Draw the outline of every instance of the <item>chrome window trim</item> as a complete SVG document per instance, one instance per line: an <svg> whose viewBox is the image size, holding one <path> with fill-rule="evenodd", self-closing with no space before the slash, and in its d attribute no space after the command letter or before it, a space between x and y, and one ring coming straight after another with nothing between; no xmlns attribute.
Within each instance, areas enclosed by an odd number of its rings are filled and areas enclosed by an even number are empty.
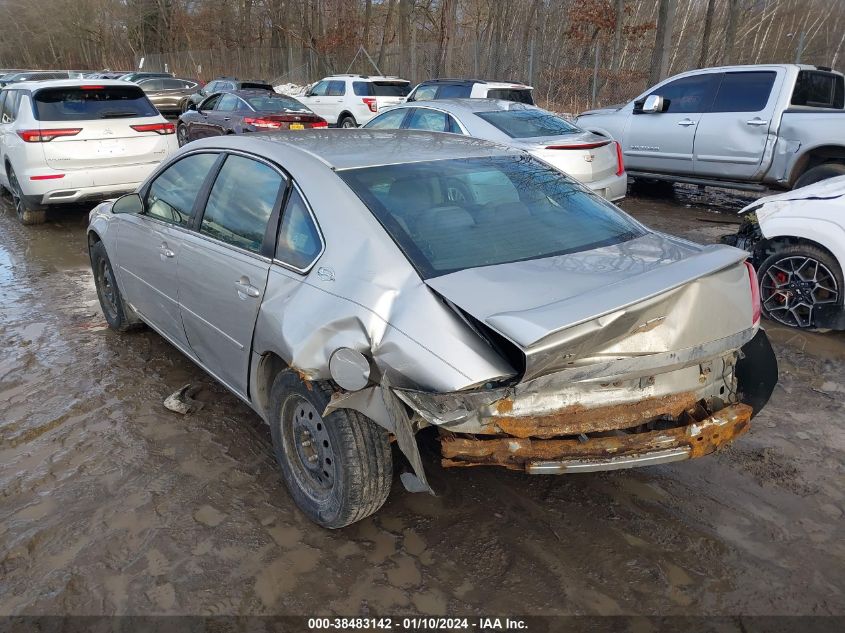
<svg viewBox="0 0 845 633"><path fill-rule="evenodd" d="M307 266L303 268L299 268L281 260L274 256L272 262L301 275L307 275L323 254L326 248L326 242L321 228L310 203L298 183L291 178L291 182L294 189L298 192L304 203L311 219L316 229L320 242L320 249L317 254ZM282 223L284 220L284 216L290 197L288 194L285 206L281 211L279 223L279 230L281 230Z"/></svg>

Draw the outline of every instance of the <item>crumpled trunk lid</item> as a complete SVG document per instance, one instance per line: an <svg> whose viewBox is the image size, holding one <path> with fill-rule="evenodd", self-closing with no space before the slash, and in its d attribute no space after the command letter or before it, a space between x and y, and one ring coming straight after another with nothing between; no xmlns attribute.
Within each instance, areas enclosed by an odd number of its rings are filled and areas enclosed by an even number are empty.
<svg viewBox="0 0 845 633"><path fill-rule="evenodd" d="M750 285L743 251L725 246L699 246L677 238L652 233L620 244L561 256L469 269L426 280L427 284L444 298L519 347L527 358L524 380L564 369L610 360L656 355L683 350L730 337L744 331L752 335L752 311Z"/></svg>

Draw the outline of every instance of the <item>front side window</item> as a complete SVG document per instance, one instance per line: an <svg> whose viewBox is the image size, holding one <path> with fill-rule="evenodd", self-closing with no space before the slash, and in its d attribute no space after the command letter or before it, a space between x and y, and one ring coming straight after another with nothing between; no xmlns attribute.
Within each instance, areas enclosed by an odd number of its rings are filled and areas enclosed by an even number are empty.
<svg viewBox="0 0 845 633"><path fill-rule="evenodd" d="M319 256L322 246L319 232L309 212L305 202L295 187L291 193L283 215L276 248L276 259L300 270L306 270Z"/></svg>
<svg viewBox="0 0 845 633"><path fill-rule="evenodd" d="M242 156L230 155L226 159L211 190L200 227L200 232L214 238L237 247L256 253L260 252L269 219L278 198L283 179L279 172L265 164Z"/></svg>
<svg viewBox="0 0 845 633"><path fill-rule="evenodd" d="M370 122L363 127L370 129L398 129L400 128L408 110L407 108L400 108L385 112L385 113L374 118Z"/></svg>
<svg viewBox="0 0 845 633"><path fill-rule="evenodd" d="M190 225L196 198L218 156L213 153L192 154L171 165L154 180L146 196L145 210L148 215L163 221L186 227Z"/></svg>
<svg viewBox="0 0 845 633"><path fill-rule="evenodd" d="M216 94L209 97L201 103L198 109L201 110L210 110L214 109L221 99L223 95L221 94Z"/></svg>
<svg viewBox="0 0 845 633"><path fill-rule="evenodd" d="M474 113L480 118L489 123L512 138L527 138L549 136L555 136L579 133L581 130L560 117L550 112L530 109L531 110L484 111Z"/></svg>
<svg viewBox="0 0 845 633"><path fill-rule="evenodd" d="M441 132L450 131L447 116L444 112L434 110L427 108L415 108L409 119L407 126L410 129Z"/></svg>
<svg viewBox="0 0 845 633"><path fill-rule="evenodd" d="M801 70L798 74L791 101L791 105L813 107L843 109L845 105L845 79L840 75L819 71Z"/></svg>
<svg viewBox="0 0 845 633"><path fill-rule="evenodd" d="M33 97L35 119L42 121L75 121L120 118L134 118L160 116L139 86L129 85L125 87L109 86L98 88L70 87L46 88L37 91Z"/></svg>
<svg viewBox="0 0 845 633"><path fill-rule="evenodd" d="M218 103L215 108L217 111L221 111L228 112L236 110L239 106L239 98L230 93L228 94L224 94Z"/></svg>
<svg viewBox="0 0 845 633"><path fill-rule="evenodd" d="M548 257L593 249L629 240L644 234L644 230L626 215L557 170L529 156L509 155L493 157L444 160L342 170L337 172L369 208L425 279L464 269Z"/></svg>
<svg viewBox="0 0 845 633"><path fill-rule="evenodd" d="M308 93L309 96L325 96L329 85L329 81L321 81L314 85Z"/></svg>
<svg viewBox="0 0 845 633"><path fill-rule="evenodd" d="M664 112L673 113L703 113L708 111L713 101L719 77L717 72L678 78L650 93L664 97ZM638 101L635 105L635 113L642 110L642 101Z"/></svg>
<svg viewBox="0 0 845 633"><path fill-rule="evenodd" d="M435 99L438 87L435 83L434 85L423 85L417 88L413 95L413 101L422 101Z"/></svg>
<svg viewBox="0 0 845 633"><path fill-rule="evenodd" d="M771 70L762 72L729 72L724 75L718 90L711 112L758 112L765 109L777 74Z"/></svg>

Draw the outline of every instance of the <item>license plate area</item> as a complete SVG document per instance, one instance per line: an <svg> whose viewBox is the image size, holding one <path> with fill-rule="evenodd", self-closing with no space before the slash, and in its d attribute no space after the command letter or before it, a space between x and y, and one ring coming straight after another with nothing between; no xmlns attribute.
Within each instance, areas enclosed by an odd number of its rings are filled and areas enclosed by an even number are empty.
<svg viewBox="0 0 845 633"><path fill-rule="evenodd" d="M305 128L304 124L300 123L291 123L289 127L290 127L291 130L301 130L305 129Z"/></svg>

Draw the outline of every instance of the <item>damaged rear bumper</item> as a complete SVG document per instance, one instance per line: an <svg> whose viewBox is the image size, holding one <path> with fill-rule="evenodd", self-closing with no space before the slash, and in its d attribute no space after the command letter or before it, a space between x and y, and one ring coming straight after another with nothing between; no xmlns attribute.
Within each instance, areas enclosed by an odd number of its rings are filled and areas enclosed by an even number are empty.
<svg viewBox="0 0 845 633"><path fill-rule="evenodd" d="M444 431L440 434L443 467L458 467L496 465L533 474L555 474L623 469L691 459L709 454L748 431L753 410L751 406L739 403L727 407L700 421L663 430L627 433L583 439L535 439L529 438L464 436Z"/></svg>

